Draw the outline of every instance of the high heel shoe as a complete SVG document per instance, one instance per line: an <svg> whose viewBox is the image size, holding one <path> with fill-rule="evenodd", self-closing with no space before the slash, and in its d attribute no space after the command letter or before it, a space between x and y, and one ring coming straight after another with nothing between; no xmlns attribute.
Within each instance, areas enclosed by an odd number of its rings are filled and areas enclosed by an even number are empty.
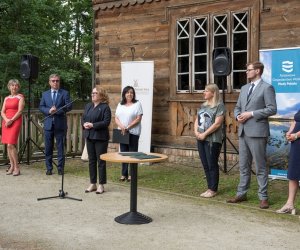
<svg viewBox="0 0 300 250"><path fill-rule="evenodd" d="M13 173L13 169L11 167L7 170L6 175L12 175Z"/></svg>
<svg viewBox="0 0 300 250"><path fill-rule="evenodd" d="M207 190L199 195L201 196L199 197L205 197L205 196L209 190Z"/></svg>
<svg viewBox="0 0 300 250"><path fill-rule="evenodd" d="M86 193L92 192L97 190L97 188L96 184L92 184L85 190L85 194Z"/></svg>
<svg viewBox="0 0 300 250"><path fill-rule="evenodd" d="M15 171L11 174L14 176L19 176L20 174L20 170L16 171Z"/></svg>
<svg viewBox="0 0 300 250"><path fill-rule="evenodd" d="M217 194L217 192L210 190L209 190L201 197L208 198L212 198L216 196Z"/></svg>
<svg viewBox="0 0 300 250"><path fill-rule="evenodd" d="M122 182L126 180L126 177L125 176L121 176L119 180L120 181Z"/></svg>
<svg viewBox="0 0 300 250"><path fill-rule="evenodd" d="M295 207L284 205L286 206L284 206L280 209L276 211L276 213L281 214L290 214L294 215L296 214L296 210Z"/></svg>
<svg viewBox="0 0 300 250"><path fill-rule="evenodd" d="M103 184L99 184L99 186L96 192L96 194L100 194L104 193L104 188Z"/></svg>

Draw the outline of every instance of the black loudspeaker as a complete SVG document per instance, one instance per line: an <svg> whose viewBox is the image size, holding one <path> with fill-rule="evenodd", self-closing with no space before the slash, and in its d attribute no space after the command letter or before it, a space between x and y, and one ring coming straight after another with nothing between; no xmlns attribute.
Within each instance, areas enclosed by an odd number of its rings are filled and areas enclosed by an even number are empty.
<svg viewBox="0 0 300 250"><path fill-rule="evenodd" d="M23 55L21 56L20 71L21 78L26 79L37 79L38 77L38 58L35 56L28 54L27 55Z"/></svg>
<svg viewBox="0 0 300 250"><path fill-rule="evenodd" d="M228 76L231 72L231 63L232 61L231 56L231 52L230 48L224 47L218 47L213 50L213 71L214 75L219 76Z"/></svg>

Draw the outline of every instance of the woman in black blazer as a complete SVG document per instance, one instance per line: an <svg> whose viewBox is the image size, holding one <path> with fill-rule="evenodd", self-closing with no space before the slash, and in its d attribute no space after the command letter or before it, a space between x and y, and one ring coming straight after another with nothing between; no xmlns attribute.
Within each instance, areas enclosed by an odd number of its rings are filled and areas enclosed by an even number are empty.
<svg viewBox="0 0 300 250"><path fill-rule="evenodd" d="M108 144L109 138L109 127L111 120L111 110L109 106L109 98L105 90L101 86L96 86L92 92L92 102L87 104L84 111L82 119L83 131L84 136L86 139L89 162L90 186L84 191L87 193L96 191L96 194L102 194L104 191L104 184L106 184L106 162L100 159L101 154L107 153ZM97 189L97 161L98 163L99 185Z"/></svg>

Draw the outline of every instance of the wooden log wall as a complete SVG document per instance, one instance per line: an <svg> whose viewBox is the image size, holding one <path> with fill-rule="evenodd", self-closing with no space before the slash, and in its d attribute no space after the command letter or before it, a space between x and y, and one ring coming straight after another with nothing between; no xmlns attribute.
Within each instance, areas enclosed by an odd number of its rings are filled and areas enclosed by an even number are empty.
<svg viewBox="0 0 300 250"><path fill-rule="evenodd" d="M300 47L300 1L298 0L263 0L264 5L261 14L260 35L261 33L260 45L260 49L288 48L291 47Z"/></svg>
<svg viewBox="0 0 300 250"><path fill-rule="evenodd" d="M120 63L123 61L131 61L133 56L131 48L134 48L134 60L138 61L145 60L154 60L155 64L155 71L153 119L153 134L168 134L170 125L168 116L169 110L168 96L169 90L169 29L168 24L162 24L161 22L165 17L165 11L168 1L154 1L149 3L129 5L125 8L114 8L103 11L97 11L95 28L96 38L96 56L97 60L96 65L97 72L96 77L96 82L108 89L111 99L111 106L113 114L117 105L120 100L121 84L121 68Z"/></svg>
<svg viewBox="0 0 300 250"><path fill-rule="evenodd" d="M96 68L96 83L101 85L108 89L111 99L111 106L113 114L120 99L121 85L121 69L120 62L133 60L132 50L134 49L134 60L154 60L155 64L152 140L152 145L163 145L181 148L195 148L195 140L193 136L193 125L197 109L203 101L202 94L190 94L181 99L172 98L175 83L170 82L171 75L170 66L175 63L170 60L170 55L175 48L170 42L170 36L175 34L168 21L171 10L180 8L181 13L185 12L185 6L195 10L206 5L208 10L214 11L214 7L221 3L227 6L243 5L246 1L232 0L222 0L218 1L210 0L125 0L121 1L103 0L93 0L95 15L95 46ZM268 49L300 46L300 0L249 0L249 4L258 6L252 16L259 15L257 27L252 27L255 31L259 30L258 37L258 43L251 53L250 57L252 61L258 58L259 49ZM233 111L239 92L226 93L226 107L227 111L226 118L226 134L236 146L238 125L233 116Z"/></svg>

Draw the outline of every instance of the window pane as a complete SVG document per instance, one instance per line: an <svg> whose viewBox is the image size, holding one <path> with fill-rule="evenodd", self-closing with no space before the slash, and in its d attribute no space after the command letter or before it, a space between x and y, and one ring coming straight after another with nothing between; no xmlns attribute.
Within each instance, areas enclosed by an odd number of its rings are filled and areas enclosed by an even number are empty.
<svg viewBox="0 0 300 250"><path fill-rule="evenodd" d="M239 53L234 53L233 56L233 70L244 70L246 66L247 60L247 52L243 52Z"/></svg>
<svg viewBox="0 0 300 250"><path fill-rule="evenodd" d="M240 89L243 85L247 83L246 73L244 72L234 72L233 75L233 88L236 89Z"/></svg>
<svg viewBox="0 0 300 250"><path fill-rule="evenodd" d="M228 29L228 24L227 15L221 15L217 16L214 16L213 26L213 30L214 48L219 47L227 47Z"/></svg>
<svg viewBox="0 0 300 250"><path fill-rule="evenodd" d="M245 70L247 61L247 52L242 52L240 53L234 53L233 56L233 70Z"/></svg>
<svg viewBox="0 0 300 250"><path fill-rule="evenodd" d="M178 55L185 55L189 54L189 39L187 38L183 39L178 40Z"/></svg>
<svg viewBox="0 0 300 250"><path fill-rule="evenodd" d="M183 74L185 75L178 75L178 90L189 90L189 75L187 74Z"/></svg>
<svg viewBox="0 0 300 250"><path fill-rule="evenodd" d="M205 55L201 55L203 56L195 56L195 72L206 72L207 70L206 65L207 67L207 56Z"/></svg>
<svg viewBox="0 0 300 250"><path fill-rule="evenodd" d="M217 47L227 47L227 35L224 35L220 36L215 36L214 39L214 45L215 49Z"/></svg>
<svg viewBox="0 0 300 250"><path fill-rule="evenodd" d="M206 85L207 79L207 75L205 74L195 74L195 90L204 90Z"/></svg>
<svg viewBox="0 0 300 250"><path fill-rule="evenodd" d="M222 90L223 82L224 80L224 88L226 91L227 87L227 77L225 76L214 76L214 83L218 85L219 89Z"/></svg>
<svg viewBox="0 0 300 250"><path fill-rule="evenodd" d="M194 35L197 36L207 36L207 18L206 17L204 18L195 19L194 21Z"/></svg>
<svg viewBox="0 0 300 250"><path fill-rule="evenodd" d="M247 33L237 33L233 35L233 49L234 51L241 50L247 50Z"/></svg>
<svg viewBox="0 0 300 250"><path fill-rule="evenodd" d="M234 28L235 32L239 32L248 30L247 26L248 14L247 12L242 12L244 13L235 13L234 16Z"/></svg>
<svg viewBox="0 0 300 250"><path fill-rule="evenodd" d="M189 72L189 57L187 56L185 57L179 57L178 60L178 73L184 73Z"/></svg>
<svg viewBox="0 0 300 250"><path fill-rule="evenodd" d="M207 51L207 37L198 37L194 39L195 47L195 54L206 53Z"/></svg>
<svg viewBox="0 0 300 250"><path fill-rule="evenodd" d="M227 34L227 16L225 15L221 15L223 16L215 16L214 19L214 35L221 34Z"/></svg>
<svg viewBox="0 0 300 250"><path fill-rule="evenodd" d="M177 38L188 38L189 36L189 20L182 20L177 22Z"/></svg>

